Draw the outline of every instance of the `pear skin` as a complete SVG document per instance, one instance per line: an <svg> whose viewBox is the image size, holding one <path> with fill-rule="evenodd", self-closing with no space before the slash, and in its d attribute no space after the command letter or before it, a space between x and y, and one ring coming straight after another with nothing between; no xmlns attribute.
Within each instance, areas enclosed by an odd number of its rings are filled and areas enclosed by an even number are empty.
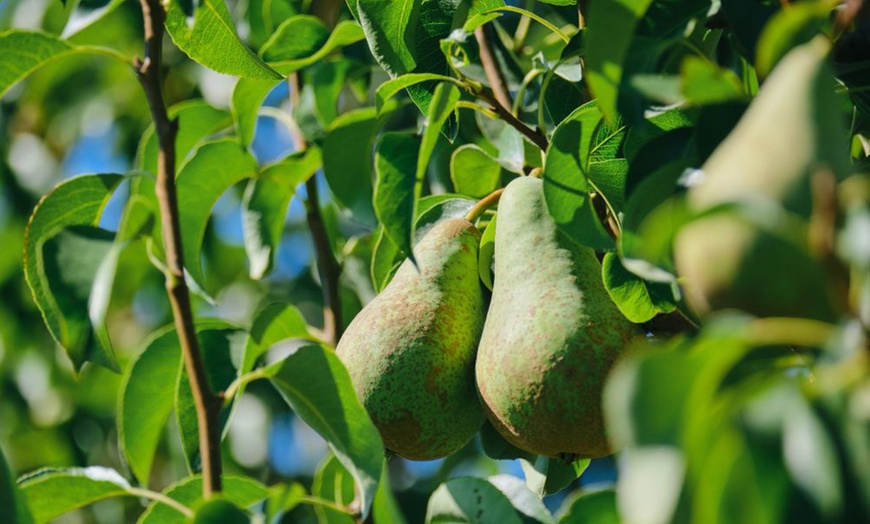
<svg viewBox="0 0 870 524"><path fill-rule="evenodd" d="M822 265L809 251L806 232L793 219L809 220L813 208L812 178L818 174L842 178L848 171L847 131L838 117L840 113L835 81L827 61L831 43L824 37L817 38L794 49L783 58L766 81L738 124L702 166L703 181L688 191L687 198L690 209L701 216L680 230L674 242L674 256L677 272L681 275L688 302L702 315L720 309L737 308L759 316L788 316L832 320L835 316ZM755 220L730 209L712 210L718 206L738 203L754 211Z"/></svg>
<svg viewBox="0 0 870 524"><path fill-rule="evenodd" d="M336 351L348 370L357 393L379 431L387 449L409 459L430 460L451 454L469 442L485 419L477 399L474 380L475 355L485 316L484 297L477 270L480 231L465 219L449 219L436 224L414 248L418 268L409 260L404 262L389 285L358 314L342 336Z"/></svg>
<svg viewBox="0 0 870 524"><path fill-rule="evenodd" d="M593 250L576 245L559 232L545 205L542 180L522 177L509 183L500 199L495 242L495 278L491 303L478 351L476 374L479 393L489 420L508 442L524 450L552 457L600 457L610 453L602 421L601 392L606 375L617 357L637 332L635 327L621 315L603 286L600 265Z"/></svg>

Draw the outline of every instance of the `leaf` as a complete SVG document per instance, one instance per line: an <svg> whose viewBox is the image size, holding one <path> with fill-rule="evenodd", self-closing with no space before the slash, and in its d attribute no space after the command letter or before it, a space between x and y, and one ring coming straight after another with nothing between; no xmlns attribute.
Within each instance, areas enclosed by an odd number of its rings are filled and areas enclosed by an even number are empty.
<svg viewBox="0 0 870 524"><path fill-rule="evenodd" d="M722 68L713 63L697 57L689 56L683 62L681 66L681 84L682 93L686 100L695 105L715 104L739 100L746 98L741 81L733 71Z"/></svg>
<svg viewBox="0 0 870 524"><path fill-rule="evenodd" d="M61 469L45 468L22 478L18 483L36 524L46 523L70 511L107 498L131 495L129 483L114 469L93 466L86 468L73 468Z"/></svg>
<svg viewBox="0 0 870 524"><path fill-rule="evenodd" d="M413 53L414 45L415 27L420 6L420 0L399 0L388 2L376 0L357 0L357 13L370 48L378 63L389 73L394 76L412 71L415 67L416 61Z"/></svg>
<svg viewBox="0 0 870 524"><path fill-rule="evenodd" d="M418 164L417 160L421 142L416 135L396 133L385 133L381 139L376 149L376 161L377 183L375 191L375 211L384 228L385 235L405 254L413 260L413 221L415 206L420 194L420 185L414 174Z"/></svg>
<svg viewBox="0 0 870 524"><path fill-rule="evenodd" d="M240 331L219 321L211 321L208 329L199 330L197 334L207 378L212 391L224 391L238 375L232 360L234 342ZM201 460L197 411L186 369L182 368L178 370L174 400L176 419L188 468L193 474L201 471ZM225 406L219 415L218 424L222 435L229 420L231 409Z"/></svg>
<svg viewBox="0 0 870 524"><path fill-rule="evenodd" d="M590 3L584 35L586 42L586 79L591 90L597 99L600 110L608 121L612 121L616 118L617 108L617 99L623 76L623 66L638 22L653 0L600 0Z"/></svg>
<svg viewBox="0 0 870 524"><path fill-rule="evenodd" d="M570 500L565 513L559 520L559 524L618 524L622 521L619 516L616 504L616 494L614 489L603 489L601 490L583 492L578 496Z"/></svg>
<svg viewBox="0 0 870 524"><path fill-rule="evenodd" d="M376 107L379 112L387 101L404 89L422 82L431 81L452 82L462 88L461 81L451 77L434 73L408 73L385 82L379 86L376 92Z"/></svg>
<svg viewBox="0 0 870 524"><path fill-rule="evenodd" d="M193 519L193 524L240 524L251 521L250 516L231 502L220 498L216 498L208 501L198 508Z"/></svg>
<svg viewBox="0 0 870 524"><path fill-rule="evenodd" d="M389 478L389 470L385 464L372 507L372 517L374 522L396 524L407 524L407 521L398 502L395 497L392 490Z"/></svg>
<svg viewBox="0 0 870 524"><path fill-rule="evenodd" d="M258 312L254 319L246 344L241 366L239 370L240 375L253 370L257 359L266 353L270 347L282 340L297 339L312 340L312 336L308 330L308 325L300 312L294 305L286 303L274 303L266 306Z"/></svg>
<svg viewBox="0 0 870 524"><path fill-rule="evenodd" d="M459 90L455 85L448 83L439 83L435 90L427 114L427 124L424 130L417 160L416 177L419 184L425 177L427 167L442 127L447 120L453 113L460 96Z"/></svg>
<svg viewBox="0 0 870 524"><path fill-rule="evenodd" d="M33 521L30 512L18 487L15 478L12 473L1 450L0 451L0 522L7 522L11 524L32 524Z"/></svg>
<svg viewBox="0 0 870 524"><path fill-rule="evenodd" d="M251 145L255 133L259 109L268 93L278 84L279 80L270 79L268 80L240 78L233 91L231 107L239 142L247 148Z"/></svg>
<svg viewBox="0 0 870 524"><path fill-rule="evenodd" d="M283 516L301 503L301 499L307 495L307 491L304 486L297 482L287 484L279 483L268 487L268 497L266 503L266 522L279 522Z"/></svg>
<svg viewBox="0 0 870 524"><path fill-rule="evenodd" d="M190 153L196 145L232 124L231 116L224 110L213 107L203 100L190 100L172 106L168 111L169 116L177 120L179 128L176 140L176 171L188 158ZM153 124L144 133L138 147L137 156L137 166L141 169L156 175L157 167L158 146Z"/></svg>
<svg viewBox="0 0 870 524"><path fill-rule="evenodd" d="M536 522L544 524L555 524L555 520L544 504L541 498L527 487L524 481L512 475L504 474L488 477L488 481L506 496L517 511L525 516L524 522Z"/></svg>
<svg viewBox="0 0 870 524"><path fill-rule="evenodd" d="M353 477L335 455L329 454L316 469L312 486L312 495L320 500L332 502L341 507L351 506L355 497L355 489ZM320 523L325 524L352 524L356 521L348 513L320 505L315 505L314 509Z"/></svg>
<svg viewBox="0 0 870 524"><path fill-rule="evenodd" d="M227 138L207 142L195 149L192 156L180 169L176 179L178 201L185 204L179 208L179 217L181 236L184 240L184 257L190 278L202 289L206 289L201 262L201 247L212 208L222 194L235 184L254 175L256 171L256 161L234 139Z"/></svg>
<svg viewBox="0 0 870 524"><path fill-rule="evenodd" d="M497 218L497 215L492 217L485 229L480 240L478 269L481 280L488 289L492 292L493 286L493 263L495 234Z"/></svg>
<svg viewBox="0 0 870 524"><path fill-rule="evenodd" d="M670 313L676 309L676 300L669 284L647 282L625 268L620 261L618 255L614 253L606 253L602 263L602 273L605 286L612 299L625 317L632 322L637 323L647 322L659 313Z"/></svg>
<svg viewBox="0 0 870 524"><path fill-rule="evenodd" d="M196 62L219 73L253 79L278 79L282 76L266 64L245 46L236 32L234 22L223 0L201 0L201 6L196 11L193 27L189 26L187 17L176 3L171 3L167 11L166 28L176 46Z"/></svg>
<svg viewBox="0 0 870 524"><path fill-rule="evenodd" d="M455 190L459 193L478 198L482 198L496 189L499 185L501 173L501 166L480 148L473 144L465 144L456 149L453 153L450 164L450 174Z"/></svg>
<svg viewBox="0 0 870 524"><path fill-rule="evenodd" d="M361 223L366 224L375 222L372 201L373 192L372 179L373 150L376 133L380 123L376 111L372 108L365 108L344 113L333 122L323 142L323 166L324 174L335 199L345 208L350 209L355 219Z"/></svg>
<svg viewBox="0 0 870 524"><path fill-rule="evenodd" d="M335 50L355 43L365 38L362 28L354 21L342 21L330 32L321 24L322 31L314 26L315 22L311 18L319 22L316 18L305 15L301 15L286 20L279 26L260 50L260 54L277 69L283 74L287 75L317 62Z"/></svg>
<svg viewBox="0 0 870 524"><path fill-rule="evenodd" d="M374 290L379 293L387 286L393 275L401 263L400 257L401 253L394 243L387 237L384 231L384 227L381 224L376 231L375 244L373 250L370 270Z"/></svg>
<svg viewBox="0 0 870 524"><path fill-rule="evenodd" d="M279 162L266 166L258 176L249 181L242 200L242 222L245 248L250 264L249 273L252 279L261 279L271 271L283 233L288 207L297 187L308 180L320 166L321 160L320 150L313 146L302 152L293 154Z"/></svg>
<svg viewBox="0 0 870 524"><path fill-rule="evenodd" d="M79 1L73 10L61 34L61 38L69 38L105 17L122 4L124 0L103 0L99 2L87 1Z"/></svg>
<svg viewBox="0 0 870 524"><path fill-rule="evenodd" d="M779 61L783 57L793 48L809 41L826 27L830 13L836 4L829 0L798 3L786 9L778 10L764 27L757 44L756 69L760 76L767 76Z"/></svg>
<svg viewBox="0 0 870 524"><path fill-rule="evenodd" d="M629 167L628 162L622 158L616 158L606 161L590 163L588 177L599 196L603 197L614 217L619 217L624 208L624 196Z"/></svg>
<svg viewBox="0 0 870 524"><path fill-rule="evenodd" d="M356 482L358 497L363 515L367 514L375 494L383 465L384 448L379 434L357 397L348 374L343 365L333 352L320 346L308 345L297 349L282 361L269 366L266 371L275 387L288 402L296 414L327 441L339 460L352 474Z"/></svg>
<svg viewBox="0 0 870 524"><path fill-rule="evenodd" d="M3 58L3 67L0 71L0 97L6 93L13 85L24 78L36 69L52 60L66 55L76 51L76 48L67 42L49 34L36 31L10 30L0 34L0 54Z"/></svg>
<svg viewBox="0 0 870 524"><path fill-rule="evenodd" d="M173 407L175 384L181 365L181 354L175 329L169 326L154 333L145 344L145 348L133 362L124 378L119 397L117 422L120 446L133 474L144 487L148 485L152 463L166 422Z"/></svg>
<svg viewBox="0 0 870 524"><path fill-rule="evenodd" d="M483 479L468 477L460 477L449 480L437 488L429 499L425 523L432 523L442 522L478 524L520 524L522 520L507 497L493 485Z"/></svg>
<svg viewBox="0 0 870 524"><path fill-rule="evenodd" d="M121 175L84 175L67 180L58 185L39 202L30 218L25 234L24 257L23 261L25 276L34 299L52 336L66 351L77 370L87 361L93 361L117 370L117 364L111 349L93 343L93 332L87 312L87 301L82 300L89 295L81 287L87 285L87 279L90 275L78 274L78 293L73 297L57 297L52 285L58 285L57 264L47 266L43 249L46 243L65 229L75 226L96 226L107 202L122 179Z"/></svg>
<svg viewBox="0 0 870 524"><path fill-rule="evenodd" d="M552 494L562 490L580 477L590 463L590 459L578 459L572 462L568 463L560 459L551 458L544 456L537 456L532 459L521 457L520 464L525 475L525 482L532 491L540 496Z"/></svg>
<svg viewBox="0 0 870 524"><path fill-rule="evenodd" d="M261 501L267 497L268 489L252 478L225 474L222 478L222 494L226 499L240 507L246 508ZM202 479L200 475L185 478L171 485L164 490L163 494L172 499L191 508L202 501ZM184 516L165 504L156 501L151 503L138 520L136 524L183 524L187 522Z"/></svg>
<svg viewBox="0 0 870 524"><path fill-rule="evenodd" d="M574 241L584 246L599 250L611 250L614 246L614 242L600 222L588 193L594 189L588 182L591 143L602 121L601 114L593 102L578 108L556 128L547 152L543 175L545 200L549 211L561 231Z"/></svg>

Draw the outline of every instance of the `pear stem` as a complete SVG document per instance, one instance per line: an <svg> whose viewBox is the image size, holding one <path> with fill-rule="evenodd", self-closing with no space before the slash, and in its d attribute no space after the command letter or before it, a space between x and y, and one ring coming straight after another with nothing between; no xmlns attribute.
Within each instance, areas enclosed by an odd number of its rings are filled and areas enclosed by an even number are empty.
<svg viewBox="0 0 870 524"><path fill-rule="evenodd" d="M501 188L494 191L482 199L470 210L466 216L466 219L470 222L474 223L487 210L498 202L505 188Z"/></svg>

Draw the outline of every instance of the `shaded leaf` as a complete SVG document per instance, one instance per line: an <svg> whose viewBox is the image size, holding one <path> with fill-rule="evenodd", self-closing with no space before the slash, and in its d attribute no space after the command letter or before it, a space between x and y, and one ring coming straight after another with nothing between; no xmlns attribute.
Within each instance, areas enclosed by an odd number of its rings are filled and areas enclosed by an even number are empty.
<svg viewBox="0 0 870 524"><path fill-rule="evenodd" d="M269 39L262 47L259 53L262 58L268 62L289 61L310 56L326 43L330 33L324 24L318 17L310 15L296 15L282 22Z"/></svg>
<svg viewBox="0 0 870 524"><path fill-rule="evenodd" d="M386 2L375 0L357 0L357 14L372 53L382 67L393 76L412 71L417 63L413 54L416 21L419 13L420 0L401 0Z"/></svg>
<svg viewBox="0 0 870 524"><path fill-rule="evenodd" d="M415 175L421 142L419 136L397 133L385 133L378 144L376 152L376 161L377 183L375 193L375 211L387 237L405 254L413 260L412 246L413 242L413 222L414 212L420 192L420 184Z"/></svg>
<svg viewBox="0 0 870 524"><path fill-rule="evenodd" d="M625 268L620 261L618 255L614 253L607 253L602 262L602 271L605 287L614 302L626 318L635 323L642 323L651 319L659 313L668 313L676 310L676 302L670 284L647 282Z"/></svg>
<svg viewBox="0 0 870 524"><path fill-rule="evenodd" d="M427 114L427 124L423 132L417 162L416 175L418 182L422 182L425 177L429 161L441 131L442 126L453 113L456 103L459 99L460 93L457 87L450 83L443 82L438 84L434 92Z"/></svg>
<svg viewBox="0 0 870 524"><path fill-rule="evenodd" d="M352 505L355 497L355 489L353 477L335 455L329 454L316 469L312 485L312 495L322 500L332 502L341 507L348 507ZM314 509L321 524L353 524L356 520L346 512L316 504Z"/></svg>
<svg viewBox="0 0 870 524"><path fill-rule="evenodd" d="M277 58L278 52L274 50L267 51L276 56L275 60L267 58L279 72L285 75L292 73L317 62L338 48L350 45L364 39L364 34L358 23L351 21L342 21L334 28L325 42L311 54L305 54L296 58ZM271 40L264 45L261 53L266 51ZM280 38L277 31L272 38ZM302 42L300 46L306 46Z"/></svg>
<svg viewBox="0 0 870 524"><path fill-rule="evenodd" d="M569 501L566 511L559 521L560 524L618 524L622 521L619 516L616 504L616 494L614 489L605 489L597 491L584 492Z"/></svg>
<svg viewBox="0 0 870 524"><path fill-rule="evenodd" d="M495 234L497 219L497 214L489 222L483 232L480 242L478 269L481 280L488 289L492 292L493 286L493 263L495 240Z"/></svg>
<svg viewBox="0 0 870 524"><path fill-rule="evenodd" d="M46 523L65 513L107 498L129 495L130 484L114 469L93 466L95 467L59 469L45 468L24 477L19 481L22 494L26 500L34 520L37 524Z"/></svg>
<svg viewBox="0 0 870 524"><path fill-rule="evenodd" d="M355 480L362 513L367 514L373 500L383 465L384 448L379 434L357 397L345 368L333 352L320 346L308 345L297 349L282 361L269 366L266 371L274 385L299 417L315 430L327 441L339 460L352 474Z"/></svg>
<svg viewBox="0 0 870 524"><path fill-rule="evenodd" d="M583 473L590 463L590 459L578 459L572 462L568 463L560 459L551 458L544 456L536 456L531 459L522 458L520 463L525 475L525 483L529 489L540 496L548 495L560 491L577 479Z"/></svg>
<svg viewBox="0 0 870 524"><path fill-rule="evenodd" d="M222 478L222 496L239 507L246 508L261 501L267 497L268 491L266 487L251 478L224 474ZM202 476L188 477L169 486L162 493L168 497L188 507L193 507L202 502ZM182 524L187 522L184 516L174 509L162 503L156 501L151 503L138 520L136 524Z"/></svg>
<svg viewBox="0 0 870 524"><path fill-rule="evenodd" d="M61 35L62 38L68 38L97 22L109 14L122 4L124 0L104 0L100 2L79 1L73 10L65 26Z"/></svg>
<svg viewBox="0 0 870 524"><path fill-rule="evenodd" d="M450 174L455 190L459 193L478 198L482 198L496 189L499 185L501 173L501 166L479 147L473 144L465 144L456 149L451 157L450 168Z"/></svg>
<svg viewBox="0 0 870 524"><path fill-rule="evenodd" d="M42 199L32 214L25 233L24 258L23 262L25 277L34 299L52 336L67 352L77 369L90 360L112 368L118 368L111 349L93 343L91 322L87 314L87 299L90 292L80 288L89 286L87 280L94 276L79 274L76 296L57 297L52 285L57 285L58 264L46 263L44 245L63 230L75 226L97 226L103 209L122 178L120 175L84 175L67 180L57 186ZM95 270L99 260L90 267Z"/></svg>
<svg viewBox="0 0 870 524"><path fill-rule="evenodd" d="M437 488L430 498L427 506L426 523L449 522L453 523L486 524L520 524L522 520L508 498L498 489L484 479L464 477L449 480Z"/></svg>
<svg viewBox="0 0 870 524"><path fill-rule="evenodd" d="M374 522L385 523L406 524L407 521L395 496L389 480L389 471L385 464L382 471L382 474L374 500L372 510L372 515Z"/></svg>
<svg viewBox="0 0 870 524"><path fill-rule="evenodd" d="M266 64L251 51L240 39L235 29L235 24L223 0L201 0L201 5L196 11L193 26L189 25L187 16L175 2L171 3L167 11L166 27L174 43L193 60L206 67L220 73L254 79L278 79L282 76Z"/></svg>
<svg viewBox="0 0 870 524"><path fill-rule="evenodd" d="M239 142L245 147L249 147L254 137L259 109L267 95L280 81L272 79L264 80L258 79L240 78L233 91L231 107Z"/></svg>
<svg viewBox="0 0 870 524"><path fill-rule="evenodd" d="M279 341L293 339L312 339L305 319L294 305L286 303L274 303L266 306L259 311L255 317L246 344L242 364L239 370L239 374L243 374L253 370L256 362L268 349Z"/></svg>
<svg viewBox="0 0 870 524"><path fill-rule="evenodd" d="M248 182L242 201L242 224L244 235L244 243L250 266L249 273L252 279L262 279L272 270L283 232L288 208L298 186L308 180L320 166L321 156L319 148L312 146L303 152L295 153L280 161L265 167L258 176Z"/></svg>
<svg viewBox="0 0 870 524"><path fill-rule="evenodd" d="M12 473L1 450L0 451L0 522L7 522L13 524L30 524L33 522L30 512L18 487L15 478Z"/></svg>
<svg viewBox="0 0 870 524"><path fill-rule="evenodd" d="M172 106L168 111L170 117L177 119L179 127L176 139L176 170L188 159L190 153L196 145L232 124L231 116L224 110L216 108L203 100L190 100ZM158 145L153 125L150 125L143 135L138 147L137 156L137 164L139 168L153 174L157 174L157 165Z"/></svg>
<svg viewBox="0 0 870 524"><path fill-rule="evenodd" d="M193 520L193 524L242 524L251 520L249 515L231 502L220 498L216 498L206 502L197 509Z"/></svg>
<svg viewBox="0 0 870 524"><path fill-rule="evenodd" d="M540 497L529 489L524 481L519 478L512 475L504 474L492 476L486 479L507 497L518 512L525 516L524 522L535 522L545 524L555 523L555 520L546 507Z"/></svg>

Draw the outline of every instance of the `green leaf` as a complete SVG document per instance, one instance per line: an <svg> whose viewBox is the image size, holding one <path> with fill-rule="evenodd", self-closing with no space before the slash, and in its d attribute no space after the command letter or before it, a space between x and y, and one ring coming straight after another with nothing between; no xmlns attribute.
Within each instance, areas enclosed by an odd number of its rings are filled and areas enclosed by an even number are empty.
<svg viewBox="0 0 870 524"><path fill-rule="evenodd" d="M294 40L292 35L283 35L289 29L282 29L287 22L286 20L266 43L261 50L261 54L278 70L285 76L317 62L335 50L355 43L362 40L365 36L360 25L352 21L342 21L333 29L324 43L310 54L302 53L301 48L306 47L307 43L301 42L295 47L296 51L300 56L296 57L282 50L286 43Z"/></svg>
<svg viewBox="0 0 870 524"><path fill-rule="evenodd" d="M372 508L372 517L374 522L382 523L401 524L406 524L407 520L401 510L401 508L393 493L389 478L389 471L385 463L375 496Z"/></svg>
<svg viewBox="0 0 870 524"><path fill-rule="evenodd" d="M43 469L26 476L19 481L21 491L37 524L46 523L70 511L107 498L131 495L129 482L113 469L95 466L86 468L53 469L49 468Z"/></svg>
<svg viewBox="0 0 870 524"><path fill-rule="evenodd" d="M555 520L547 509L539 495L531 491L523 480L512 475L504 474L499 474L486 479L507 497L515 509L524 516L523 522L534 522L544 524L555 524Z"/></svg>
<svg viewBox="0 0 870 524"><path fill-rule="evenodd" d="M302 502L302 498L307 495L307 491L304 486L297 482L293 482L289 484L279 483L268 487L268 497L266 503L266 522L280 522L280 518L297 506Z"/></svg>
<svg viewBox="0 0 870 524"><path fill-rule="evenodd" d="M279 80L270 79L268 80L241 78L237 83L233 91L231 107L239 142L246 147L249 147L254 137L258 115L258 111L268 93L278 84Z"/></svg>
<svg viewBox="0 0 870 524"><path fill-rule="evenodd" d="M171 3L167 14L166 27L174 43L194 61L219 73L255 79L278 79L282 76L266 64L251 51L240 39L236 32L234 22L223 0L202 0L202 5L196 11L193 27L189 26L187 17L176 3Z"/></svg>
<svg viewBox="0 0 870 524"><path fill-rule="evenodd" d="M73 10L61 34L61 38L69 38L105 17L122 4L124 0L104 0L99 2L87 1L79 1Z"/></svg>
<svg viewBox="0 0 870 524"><path fill-rule="evenodd" d="M594 103L589 103L577 109L556 128L548 149L543 174L545 199L550 213L563 233L579 244L599 250L611 250L614 246L614 242L600 222L588 193L595 189L588 182L592 142L602 122L602 116Z"/></svg>
<svg viewBox="0 0 870 524"><path fill-rule="evenodd" d="M417 161L416 176L420 184L425 177L429 161L441 131L442 126L453 113L460 96L460 92L456 86L450 83L439 83L434 92L427 115L427 124L423 133Z"/></svg>
<svg viewBox="0 0 870 524"><path fill-rule="evenodd" d="M376 92L376 107L379 112L386 102L388 100L404 89L423 82L431 81L452 82L461 87L463 86L460 81L454 78L440 74L432 73L408 73L385 82L379 86Z"/></svg>
<svg viewBox="0 0 870 524"><path fill-rule="evenodd" d="M295 153L280 161L264 168L259 175L248 183L242 202L242 214L245 248L250 264L249 273L252 279L261 279L271 271L283 233L288 206L299 185L305 182L314 174L321 164L320 150L313 146L303 152Z"/></svg>
<svg viewBox="0 0 870 524"><path fill-rule="evenodd" d="M286 303L272 303L260 310L255 317L247 341L239 373L243 374L253 370L257 359L267 352L270 347L282 340L297 339L312 340L312 336L308 330L308 325L300 312L294 305Z"/></svg>
<svg viewBox="0 0 870 524"><path fill-rule="evenodd" d="M355 496L354 478L335 455L329 454L316 470L312 484L312 495L321 500L332 502L341 507L348 507L353 503ZM320 505L315 505L314 509L318 517L318 522L325 524L352 524L356 522L348 513Z"/></svg>
<svg viewBox="0 0 870 524"><path fill-rule="evenodd" d="M572 462L568 463L560 459L551 458L544 456L537 456L533 459L521 458L520 463L525 475L525 482L529 489L540 496L548 495L560 491L580 477L590 463L590 459L578 459Z"/></svg>
<svg viewBox="0 0 870 524"><path fill-rule="evenodd" d="M733 71L722 68L711 62L694 56L688 56L681 65L681 82L682 94L689 103L696 105L714 104L744 99L748 96L743 91L742 83Z"/></svg>
<svg viewBox="0 0 870 524"><path fill-rule="evenodd" d="M24 78L36 69L52 60L76 51L74 46L52 35L36 31L11 30L0 34L0 54L3 58L4 67L0 71L0 96L4 95L13 85Z"/></svg>
<svg viewBox="0 0 870 524"><path fill-rule="evenodd" d="M493 284L493 265L495 233L497 220L497 214L490 221L483 232L480 243L479 254L478 269L481 280L488 289L492 292Z"/></svg>
<svg viewBox="0 0 870 524"><path fill-rule="evenodd" d="M201 247L212 208L222 194L232 186L245 179L252 177L256 172L256 160L233 139L226 138L207 142L195 149L192 156L180 169L176 179L178 201L184 203L179 209L179 217L181 236L184 240L184 256L190 277L202 289L206 289L201 262Z"/></svg>
<svg viewBox="0 0 870 524"><path fill-rule="evenodd" d="M261 501L267 497L268 492L267 488L257 481L247 477L224 474L222 478L222 494L226 499L240 507L246 508ZM188 477L171 485L164 490L163 494L172 499L188 507L192 507L202 502L202 476ZM151 503L138 520L136 524L183 524L187 521L184 516L174 509L163 503L156 501Z"/></svg>
<svg viewBox="0 0 870 524"><path fill-rule="evenodd" d="M260 50L259 55L268 62L289 61L310 56L326 43L329 37L330 33L324 24L318 17L310 15L296 15L282 22L269 39Z"/></svg>
<svg viewBox="0 0 870 524"><path fill-rule="evenodd" d="M120 175L84 175L67 180L57 186L41 200L32 214L25 233L24 260L25 277L34 299L52 336L66 350L77 370L87 361L92 361L116 370L117 364L111 349L94 343L92 326L87 313L88 296L92 275L88 275L71 268L66 268L45 258L44 248L47 242L65 229L75 226L97 226L103 209L122 178ZM56 296L62 289L53 290L64 281L68 282L76 291L75 296ZM55 244L52 253L52 259L70 252L66 250L58 251L62 246ZM89 258L91 270L95 271L100 260ZM69 280L59 273L60 269L70 269ZM68 292L70 287L64 284L63 291ZM82 266L84 273L88 272L88 267Z"/></svg>
<svg viewBox="0 0 870 524"><path fill-rule="evenodd" d="M473 144L466 144L454 150L450 164L450 174L455 190L459 193L478 198L482 198L498 188L501 174L501 166L491 157L479 147Z"/></svg>
<svg viewBox="0 0 870 524"><path fill-rule="evenodd" d="M399 0L388 2L376 0L357 0L358 17L363 29L371 51L381 66L389 73L394 76L412 71L415 67L416 61L413 54L415 34L415 28L421 2L417 0Z"/></svg>
<svg viewBox="0 0 870 524"><path fill-rule="evenodd" d="M415 174L418 164L418 153L421 148L421 140L415 135L396 133L385 133L378 144L376 152L377 185L375 191L375 211L384 228L385 235L406 255L413 260L413 222L414 212L421 188Z"/></svg>
<svg viewBox="0 0 870 524"><path fill-rule="evenodd" d="M363 108L345 113L337 118L332 124L323 142L323 171L333 196L343 207L350 209L355 219L361 223L368 224L375 222L372 202L373 190L372 180L373 148L380 122L374 108Z"/></svg>
<svg viewBox="0 0 870 524"><path fill-rule="evenodd" d="M238 354L233 348L234 343L238 346L240 330L226 325L218 321L212 321L209 328L198 331L197 336L201 350L207 378L212 391L224 391L238 375L232 360L233 353ZM201 458L199 442L199 430L196 404L191 390L190 381L186 369L180 369L177 376L174 404L177 423L188 468L193 474L201 471ZM222 434L228 422L231 410L226 407L221 411L218 422L219 430Z"/></svg>
<svg viewBox="0 0 870 524"><path fill-rule="evenodd" d="M11 524L32 524L33 521L30 512L18 487L15 478L12 473L1 450L0 451L0 522L7 522Z"/></svg>
<svg viewBox="0 0 870 524"><path fill-rule="evenodd" d="M174 401L175 385L181 365L181 354L175 329L169 326L154 333L145 344L145 348L132 363L124 378L119 397L117 420L120 446L133 474L144 487L148 485L152 463L167 420L172 410Z"/></svg>
<svg viewBox="0 0 870 524"><path fill-rule="evenodd" d="M586 79L592 92L596 96L601 111L609 121L614 121L617 113L617 100L623 76L623 67L638 21L646 11L652 0L601 0L590 3L584 35L586 39Z"/></svg>
<svg viewBox="0 0 870 524"><path fill-rule="evenodd" d="M787 9L778 10L765 26L758 40L755 63L757 72L760 76L767 76L779 61L783 57L792 49L797 46L805 43L824 30L827 25L830 13L837 3L828 0L801 2L791 6Z"/></svg>
<svg viewBox="0 0 870 524"><path fill-rule="evenodd" d="M558 524L618 524L622 521L619 516L616 504L616 494L614 489L604 489L595 491L586 491L566 503L567 509L560 519Z"/></svg>
<svg viewBox="0 0 870 524"><path fill-rule="evenodd" d="M339 460L352 474L356 482L358 498L363 514L367 514L375 493L383 465L384 448L379 434L357 397L345 368L333 352L320 346L308 345L297 349L283 360L268 367L266 371L275 387L288 402L296 414L327 441Z"/></svg>
<svg viewBox="0 0 870 524"><path fill-rule="evenodd" d="M670 313L676 309L676 300L669 284L647 282L625 268L616 253L606 253L602 263L602 271L605 287L614 302L626 318L635 323L643 323L653 318L659 313Z"/></svg>
<svg viewBox="0 0 870 524"><path fill-rule="evenodd" d="M203 100L190 100L172 106L168 111L170 117L177 119L179 128L176 140L176 170L187 160L194 147L209 137L223 130L232 124L231 116L224 110L213 107ZM138 147L137 156L137 166L141 169L156 175L157 169L158 144L152 124L144 133Z"/></svg>
<svg viewBox="0 0 870 524"><path fill-rule="evenodd" d="M193 524L242 524L251 521L251 517L247 513L231 502L220 498L216 498L208 501L198 508L193 519Z"/></svg>
<svg viewBox="0 0 870 524"><path fill-rule="evenodd" d="M401 253L394 243L386 235L382 224L376 231L375 244L373 250L370 270L374 290L378 293L384 289L401 263Z"/></svg>
<svg viewBox="0 0 870 524"><path fill-rule="evenodd" d="M426 523L448 522L455 523L492 524L520 524L522 520L508 498L498 489L484 479L465 477L460 477L449 480L437 488L430 498L427 506Z"/></svg>

